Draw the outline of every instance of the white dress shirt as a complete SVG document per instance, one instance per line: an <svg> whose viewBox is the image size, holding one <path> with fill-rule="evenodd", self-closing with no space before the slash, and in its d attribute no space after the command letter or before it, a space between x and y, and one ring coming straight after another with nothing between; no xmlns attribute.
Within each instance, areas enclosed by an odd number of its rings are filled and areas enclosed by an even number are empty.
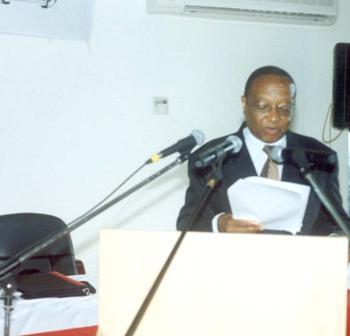
<svg viewBox="0 0 350 336"><path fill-rule="evenodd" d="M285 135L277 141L273 143L266 143L255 137L247 127L243 131L243 136L250 156L254 165L256 171L259 176L260 174L267 159L268 159L268 155L263 151L264 145L277 146L282 146L284 149L286 146L286 137ZM279 172L279 175L281 178L283 169L283 164L277 164Z"/></svg>

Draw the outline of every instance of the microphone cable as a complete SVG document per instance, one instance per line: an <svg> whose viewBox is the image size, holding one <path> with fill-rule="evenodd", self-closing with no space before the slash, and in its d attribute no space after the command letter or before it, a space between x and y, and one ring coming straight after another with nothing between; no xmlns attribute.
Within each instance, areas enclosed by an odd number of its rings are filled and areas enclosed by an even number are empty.
<svg viewBox="0 0 350 336"><path fill-rule="evenodd" d="M104 203L122 187L133 177L142 169L148 164L145 162L134 171L123 181L111 192L95 205L84 213L69 223L69 227L73 225L78 221L82 220Z"/></svg>

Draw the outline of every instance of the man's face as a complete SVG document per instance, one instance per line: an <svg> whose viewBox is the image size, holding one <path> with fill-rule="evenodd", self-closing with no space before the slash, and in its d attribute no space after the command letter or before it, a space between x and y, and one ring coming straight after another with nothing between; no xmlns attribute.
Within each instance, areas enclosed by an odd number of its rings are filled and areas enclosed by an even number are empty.
<svg viewBox="0 0 350 336"><path fill-rule="evenodd" d="M287 132L294 106L295 88L293 84L286 78L275 75L266 75L258 77L254 80L246 97L242 96L242 104L247 126L254 135L265 143L272 143L278 140Z"/></svg>

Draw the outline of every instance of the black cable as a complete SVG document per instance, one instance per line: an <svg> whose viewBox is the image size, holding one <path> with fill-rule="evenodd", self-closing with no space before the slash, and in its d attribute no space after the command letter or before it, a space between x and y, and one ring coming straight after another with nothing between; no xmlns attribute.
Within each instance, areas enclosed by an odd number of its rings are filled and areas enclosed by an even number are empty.
<svg viewBox="0 0 350 336"><path fill-rule="evenodd" d="M81 215L73 220L74 221L70 222L70 225L73 225L74 223L83 219L86 217L96 209L102 204L105 202L123 186L134 176L145 166L146 166L146 163L144 163L133 172L120 184L111 192L104 198L99 202L91 208Z"/></svg>

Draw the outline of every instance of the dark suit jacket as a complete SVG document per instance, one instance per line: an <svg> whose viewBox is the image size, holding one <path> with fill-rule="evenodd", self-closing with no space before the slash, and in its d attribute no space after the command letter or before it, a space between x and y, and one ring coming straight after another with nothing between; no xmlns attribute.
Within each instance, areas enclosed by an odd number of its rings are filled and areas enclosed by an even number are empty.
<svg viewBox="0 0 350 336"><path fill-rule="evenodd" d="M230 207L227 195L227 189L240 178L258 175L249 154L243 139L243 131L244 125L242 125L239 131L234 134L240 137L243 141L243 146L239 153L227 156L224 161L222 167L223 176L222 180L214 189L202 210L197 217L191 229L195 231L212 231L212 220L214 216L222 212L231 213ZM181 210L177 222L177 229L182 230L190 219L206 185L206 183L211 173L211 168L197 169L193 166L197 155L207 148L223 141L228 136L225 136L211 141L192 154L189 163L189 172L190 184L186 193L185 204ZM300 234L309 235L327 235L339 230L327 212L321 204L313 190L311 190ZM328 167L315 167L312 172L320 186L326 193L335 206L337 210L344 219L348 222L348 218L342 206L341 196L339 192L338 171L338 163L331 169ZM288 131L286 135L287 137L287 146L291 148L306 148L310 150L316 150L325 151L336 154L331 149L315 139L301 135ZM308 185L308 183L300 173L297 167L286 162L283 169L282 180L285 181Z"/></svg>

